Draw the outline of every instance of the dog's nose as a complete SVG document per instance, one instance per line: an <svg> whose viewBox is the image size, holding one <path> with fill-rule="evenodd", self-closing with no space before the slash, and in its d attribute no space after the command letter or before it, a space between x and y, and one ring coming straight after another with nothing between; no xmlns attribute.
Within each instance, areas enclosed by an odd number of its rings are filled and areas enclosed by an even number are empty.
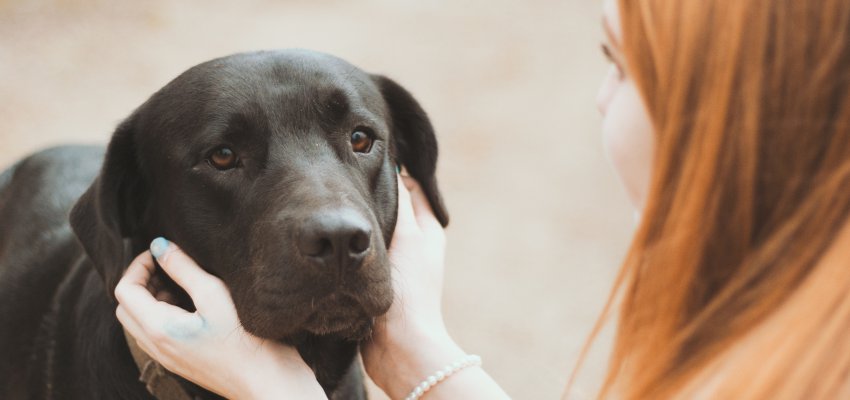
<svg viewBox="0 0 850 400"><path fill-rule="evenodd" d="M358 213L352 210L342 210L317 213L307 219L302 225L298 242L298 247L301 254L316 264L330 268L336 268L341 270L358 268L371 245L371 224Z"/></svg>

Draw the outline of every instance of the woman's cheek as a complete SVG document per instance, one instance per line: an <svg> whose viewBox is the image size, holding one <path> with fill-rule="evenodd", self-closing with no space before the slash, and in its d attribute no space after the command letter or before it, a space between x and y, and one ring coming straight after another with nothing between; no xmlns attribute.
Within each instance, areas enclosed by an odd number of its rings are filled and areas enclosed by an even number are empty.
<svg viewBox="0 0 850 400"><path fill-rule="evenodd" d="M612 65L603 81L597 94L596 102L598 110L603 117L605 116L607 109L612 97L616 92L619 79L619 75L616 66Z"/></svg>
<svg viewBox="0 0 850 400"><path fill-rule="evenodd" d="M637 210L641 210L644 206L649 187L655 142L652 126L644 105L633 83L629 81L622 81L606 103L603 121L603 137L606 154L614 167L634 206Z"/></svg>

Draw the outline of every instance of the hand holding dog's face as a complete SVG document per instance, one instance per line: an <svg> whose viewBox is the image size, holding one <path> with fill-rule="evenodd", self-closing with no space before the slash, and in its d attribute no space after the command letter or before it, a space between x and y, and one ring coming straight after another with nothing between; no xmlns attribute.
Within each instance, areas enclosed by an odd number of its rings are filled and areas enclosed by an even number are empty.
<svg viewBox="0 0 850 400"><path fill-rule="evenodd" d="M421 184L442 224L448 223L434 180L437 141L426 115L406 91L386 78L368 75L339 59L305 51L243 54L215 60L190 69L153 96L119 127L111 141L102 173L72 212L72 225L107 283L110 293L129 260L157 236L165 236L180 244L189 255L225 282L232 293L242 326L254 335L281 340L303 332L359 338L368 333L370 319L385 312L393 299L386 251L396 219L396 165L402 163Z"/></svg>

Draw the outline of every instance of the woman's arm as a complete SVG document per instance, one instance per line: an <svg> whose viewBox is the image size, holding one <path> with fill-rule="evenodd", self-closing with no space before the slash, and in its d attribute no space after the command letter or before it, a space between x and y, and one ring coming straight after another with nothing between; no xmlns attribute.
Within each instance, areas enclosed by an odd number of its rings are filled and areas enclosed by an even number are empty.
<svg viewBox="0 0 850 400"><path fill-rule="evenodd" d="M443 229L434 216L421 188L412 178L404 177L399 181L399 204L398 219L390 250L396 298L387 314L378 320L371 340L360 347L367 373L392 399L403 399L428 377L465 357L466 353L452 340L445 327L441 310L445 241ZM427 399L504 399L509 398L484 370L476 365L461 370L432 387L427 393Z"/></svg>

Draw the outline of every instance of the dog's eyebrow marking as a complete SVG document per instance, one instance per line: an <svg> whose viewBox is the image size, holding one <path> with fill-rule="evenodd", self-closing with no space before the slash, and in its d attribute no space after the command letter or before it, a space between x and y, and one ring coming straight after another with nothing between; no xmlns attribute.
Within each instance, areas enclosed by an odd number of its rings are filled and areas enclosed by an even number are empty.
<svg viewBox="0 0 850 400"><path fill-rule="evenodd" d="M334 89L321 100L321 112L328 118L335 121L339 120L349 113L351 106L349 102L347 94L343 91L339 89Z"/></svg>

